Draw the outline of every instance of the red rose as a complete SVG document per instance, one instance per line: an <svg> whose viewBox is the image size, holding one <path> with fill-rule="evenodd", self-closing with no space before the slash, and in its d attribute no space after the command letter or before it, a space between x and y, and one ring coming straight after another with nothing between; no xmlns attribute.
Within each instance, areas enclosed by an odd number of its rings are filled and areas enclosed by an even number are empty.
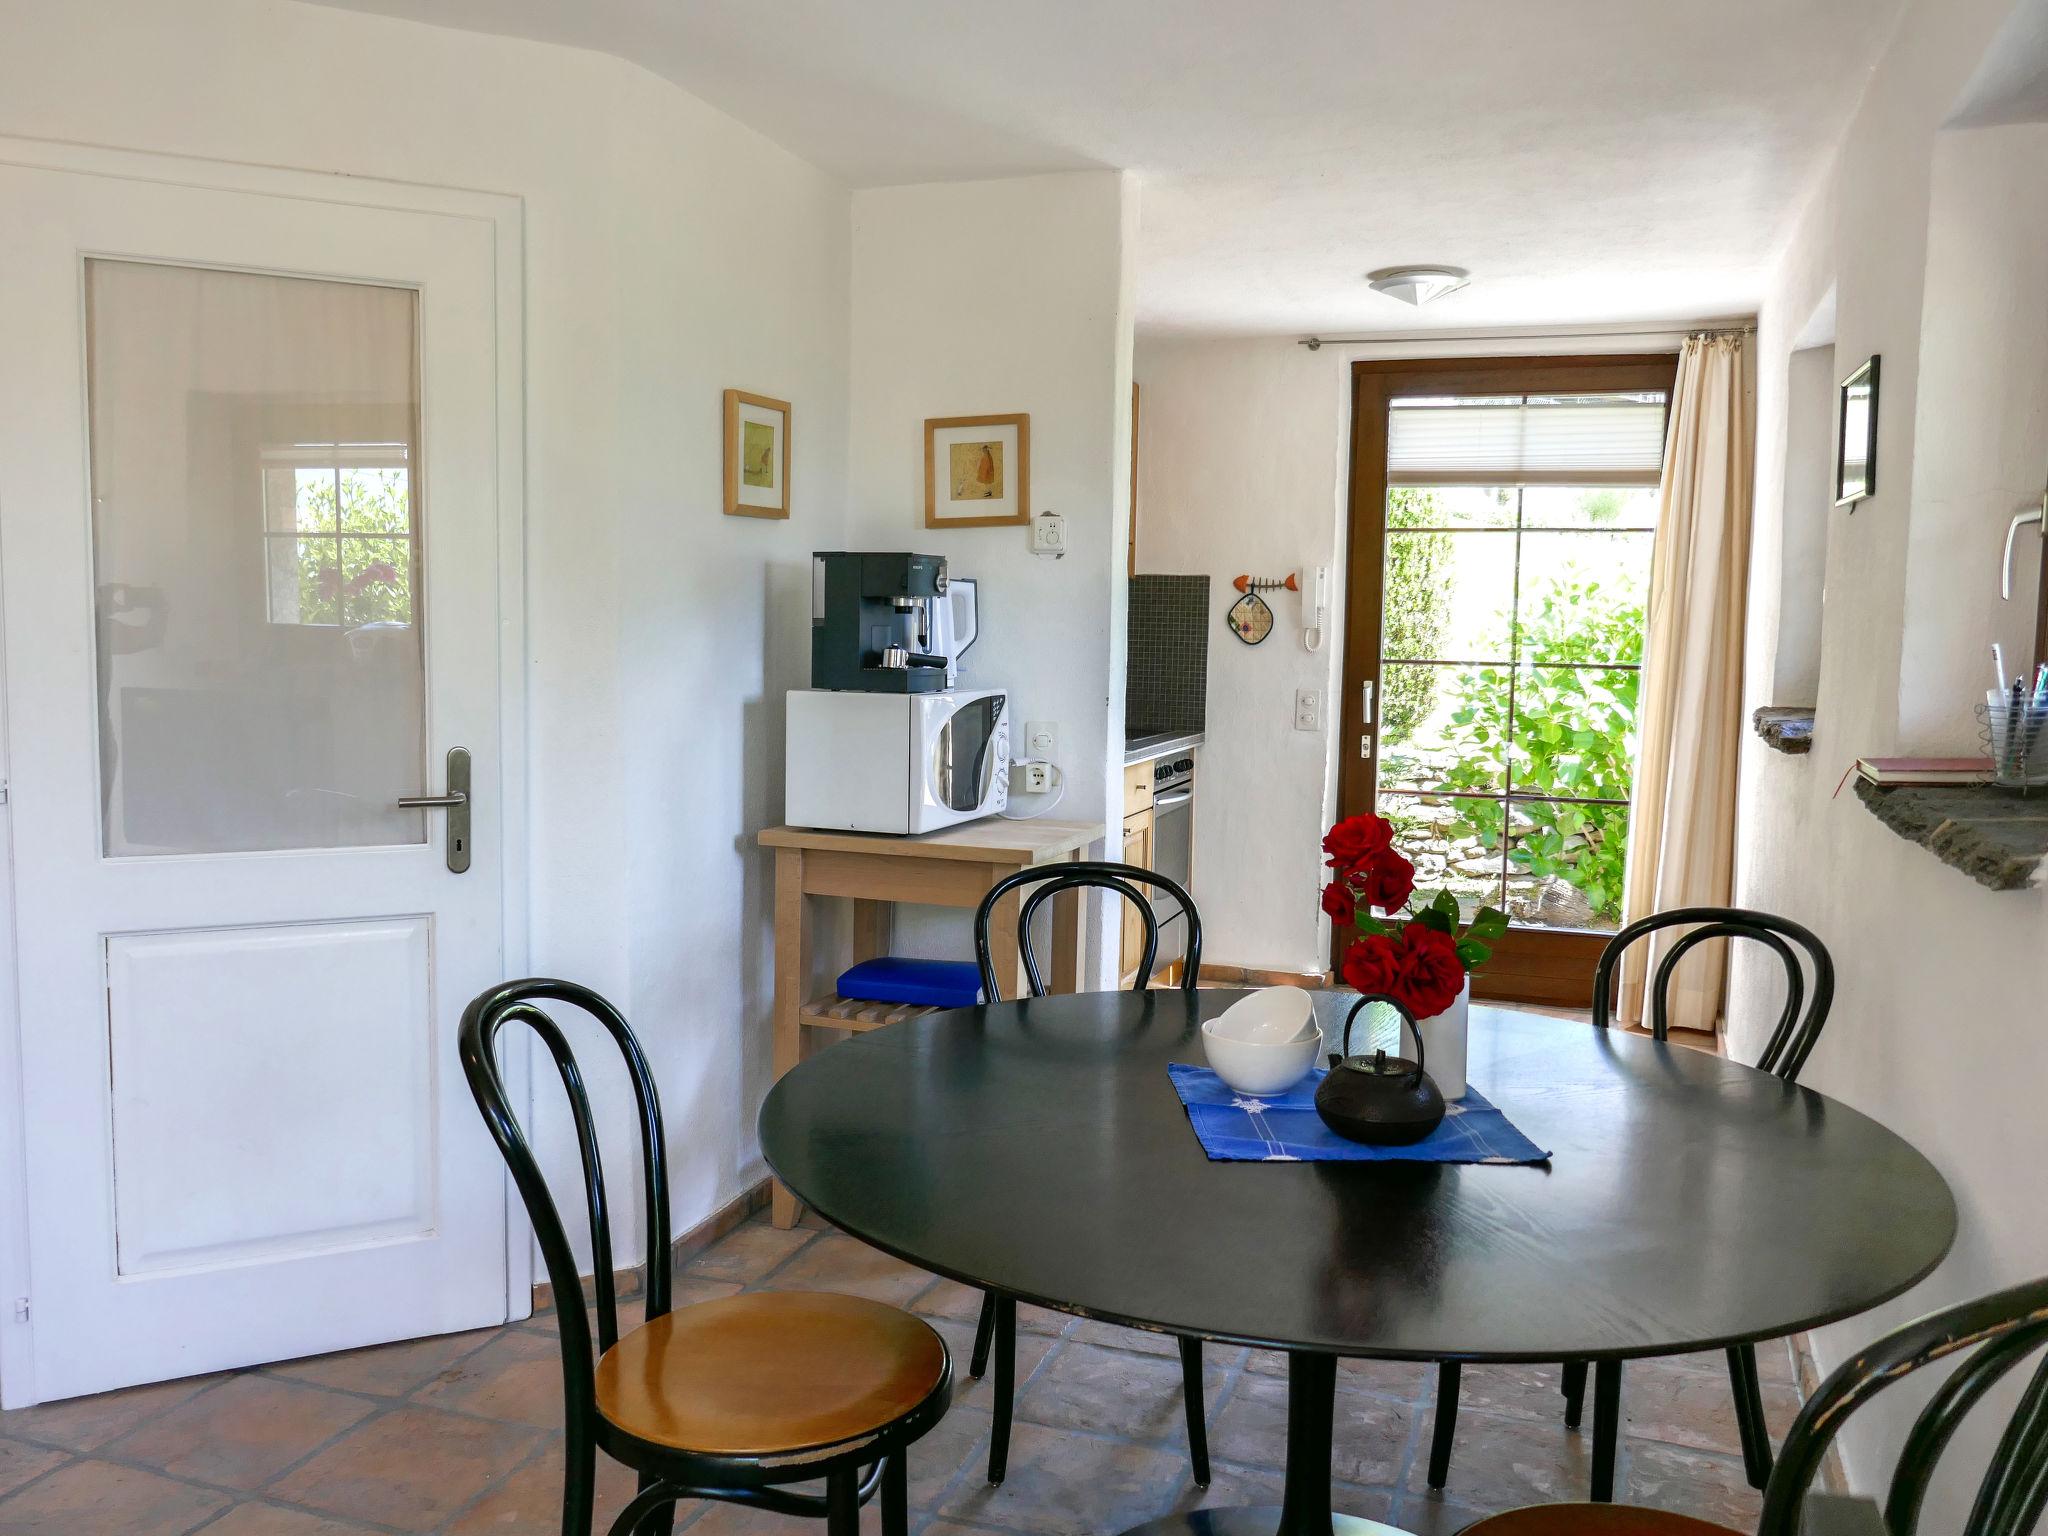
<svg viewBox="0 0 2048 1536"><path fill-rule="evenodd" d="M1358 939L1346 953L1341 972L1346 983L1362 994L1385 994L1399 996L1394 990L1400 977L1401 955L1394 939L1382 935L1368 935Z"/></svg>
<svg viewBox="0 0 2048 1536"><path fill-rule="evenodd" d="M1355 921L1356 904L1352 891L1343 879L1331 883L1324 888L1321 899L1322 910L1337 924L1348 926Z"/></svg>
<svg viewBox="0 0 2048 1536"><path fill-rule="evenodd" d="M1397 961L1398 976L1392 992L1404 1002L1419 1021L1447 1010L1456 1000L1466 980L1466 967L1458 954L1455 940L1448 934L1412 921L1405 930L1404 942Z"/></svg>
<svg viewBox="0 0 2048 1536"><path fill-rule="evenodd" d="M1375 856L1356 881L1357 899L1367 905L1385 912L1393 912L1405 906L1414 889L1414 866L1404 857L1389 849Z"/></svg>
<svg viewBox="0 0 2048 1536"><path fill-rule="evenodd" d="M1365 814L1340 820L1326 835L1322 845L1332 869L1352 868L1389 849L1392 842L1392 827L1388 821L1377 815Z"/></svg>

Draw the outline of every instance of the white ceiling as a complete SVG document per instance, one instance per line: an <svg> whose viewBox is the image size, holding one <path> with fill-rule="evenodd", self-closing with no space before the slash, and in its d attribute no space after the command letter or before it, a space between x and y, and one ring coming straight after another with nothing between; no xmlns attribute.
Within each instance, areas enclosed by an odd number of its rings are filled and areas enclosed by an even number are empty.
<svg viewBox="0 0 2048 1536"><path fill-rule="evenodd" d="M766 0L328 0L358 9L585 46L637 61L857 186L1107 166L1133 169L1143 179L1138 321L1149 331L1293 333L1687 319L1748 313L1759 298L1764 264L1842 131L1904 0ZM1472 286L1421 311L1369 292L1366 270L1422 261L1472 268Z"/></svg>

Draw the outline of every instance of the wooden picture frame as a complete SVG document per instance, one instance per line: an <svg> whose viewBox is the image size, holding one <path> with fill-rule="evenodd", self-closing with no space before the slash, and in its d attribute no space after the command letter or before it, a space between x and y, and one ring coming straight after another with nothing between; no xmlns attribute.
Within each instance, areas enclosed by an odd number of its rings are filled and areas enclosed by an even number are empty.
<svg viewBox="0 0 2048 1536"><path fill-rule="evenodd" d="M1881 356L1873 354L1839 385L1835 464L1835 506L1851 506L1875 494L1877 487L1877 442Z"/></svg>
<svg viewBox="0 0 2048 1536"><path fill-rule="evenodd" d="M781 520L790 517L791 409L790 402L729 388L723 392L723 508L725 515Z"/></svg>
<svg viewBox="0 0 2048 1536"><path fill-rule="evenodd" d="M925 528L1024 526L1030 523L1029 476L1030 433L1028 412L926 419L925 426Z"/></svg>

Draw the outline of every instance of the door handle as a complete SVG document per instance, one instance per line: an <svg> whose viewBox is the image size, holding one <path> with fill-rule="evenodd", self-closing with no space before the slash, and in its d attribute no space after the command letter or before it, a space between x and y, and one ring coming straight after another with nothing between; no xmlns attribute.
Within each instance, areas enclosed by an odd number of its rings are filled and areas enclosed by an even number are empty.
<svg viewBox="0 0 2048 1536"><path fill-rule="evenodd" d="M462 874L471 867L471 755L467 749L459 746L449 749L446 759L446 791L440 794L424 794L399 797L397 806L409 809L446 809L446 866L451 873Z"/></svg>
<svg viewBox="0 0 2048 1536"><path fill-rule="evenodd" d="M2048 493L2044 493L2041 510L2033 510L2016 514L2010 521L2005 536L2001 577L2001 594L2003 599L2010 600L2011 591L2014 544L2020 528L2030 522L2039 526L2044 537L2048 537Z"/></svg>

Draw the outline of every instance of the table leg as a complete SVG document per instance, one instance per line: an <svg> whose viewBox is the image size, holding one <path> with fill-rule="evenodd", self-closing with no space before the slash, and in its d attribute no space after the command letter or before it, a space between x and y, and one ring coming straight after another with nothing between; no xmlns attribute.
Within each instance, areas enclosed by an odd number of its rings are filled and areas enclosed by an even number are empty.
<svg viewBox="0 0 2048 1536"><path fill-rule="evenodd" d="M1600 1503L1612 1503L1614 1495L1614 1482L1617 1456L1622 1364L1617 1360L1601 1360L1594 1365L1594 1442L1591 1475L1591 1500Z"/></svg>
<svg viewBox="0 0 2048 1536"><path fill-rule="evenodd" d="M1283 1506L1245 1506L1201 1509L1164 1517L1133 1529L1124 1536L1403 1536L1392 1527L1363 1518L1332 1513L1330 1489L1336 1358L1325 1353L1289 1352L1288 1404L1289 1408Z"/></svg>
<svg viewBox="0 0 2048 1536"><path fill-rule="evenodd" d="M802 849L780 848L776 850L775 871L774 995L772 1025L772 1072L777 1079L796 1066L801 1058L803 1025L799 1015L808 978L808 938L802 881ZM780 1180L774 1180L771 1193L771 1214L774 1227L788 1229L796 1223L800 1204Z"/></svg>
<svg viewBox="0 0 2048 1536"><path fill-rule="evenodd" d="M884 901L856 899L852 903L851 962L858 963L887 954L890 940L890 905Z"/></svg>

